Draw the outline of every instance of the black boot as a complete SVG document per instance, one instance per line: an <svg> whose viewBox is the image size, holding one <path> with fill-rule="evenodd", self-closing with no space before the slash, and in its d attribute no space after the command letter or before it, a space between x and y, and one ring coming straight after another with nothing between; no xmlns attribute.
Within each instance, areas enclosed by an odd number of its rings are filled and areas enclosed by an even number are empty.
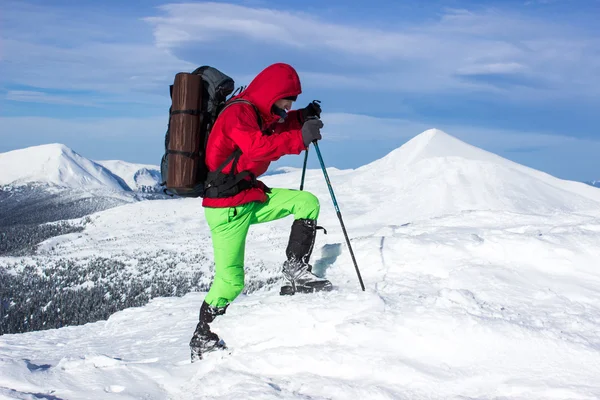
<svg viewBox="0 0 600 400"><path fill-rule="evenodd" d="M326 279L318 277L312 273L312 267L309 263L316 237L317 224L315 220L304 219L294 220L291 230L288 246L286 252L288 260L283 263L283 272L284 276L288 282L281 288L280 295L292 295L297 292L306 293L310 293L320 291L328 291L332 289L332 283Z"/></svg>
<svg viewBox="0 0 600 400"><path fill-rule="evenodd" d="M203 358L203 354L213 351L226 348L224 341L219 338L215 333L211 331L208 324L212 322L216 316L225 314L227 306L220 308L214 307L209 305L205 302L203 302L200 311L199 323L197 325L192 338L190 342L191 358L192 363Z"/></svg>

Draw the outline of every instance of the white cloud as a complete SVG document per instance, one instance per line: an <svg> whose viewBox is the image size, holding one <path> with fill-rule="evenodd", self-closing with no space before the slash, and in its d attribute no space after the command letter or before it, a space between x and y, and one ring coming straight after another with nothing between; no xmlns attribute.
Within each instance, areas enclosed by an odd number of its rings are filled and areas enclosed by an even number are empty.
<svg viewBox="0 0 600 400"><path fill-rule="evenodd" d="M8 2L1 17L3 28L0 32L2 42L3 70L0 80L5 84L30 86L35 88L89 91L106 94L117 94L130 97L132 92L143 93L162 90L167 94L167 86L177 71L190 69L192 65L175 57L166 49L160 49L153 42L151 35L143 33L146 23L115 15L90 14L84 10L29 5L25 3ZM89 93L90 100L95 93Z"/></svg>
<svg viewBox="0 0 600 400"><path fill-rule="evenodd" d="M515 62L511 62L509 63L493 63L487 64L473 65L463 68L459 69L457 72L460 74L470 75L485 74L508 74L523 71L527 68L523 65Z"/></svg>
<svg viewBox="0 0 600 400"><path fill-rule="evenodd" d="M129 140L134 137L145 139L164 135L167 126L168 116L162 117L138 118L71 118L67 119L46 117L31 117L0 117L0 138L6 139L10 136L16 134L23 137L32 136L43 138L64 137L79 137L83 135L91 140L96 140L104 138L113 138L125 137Z"/></svg>
<svg viewBox="0 0 600 400"><path fill-rule="evenodd" d="M346 94L362 91L402 93L411 92L424 94L478 92L508 97L513 101L554 100L559 97L596 99L600 91L600 39L575 26L497 11L446 10L435 20L404 22L383 28L363 19L360 26L328 21L311 14L274 9L272 3L255 7L218 3L169 4L159 8L158 14L140 20L128 15L91 14L79 8L64 9L6 1L0 14L2 71L0 78L3 85L26 85L37 89L8 91L6 98L13 101L41 102L67 105L80 102L66 94L51 94L53 89L75 90L94 106L148 104L164 106L164 113L155 118L115 118L62 120L54 118L0 117L0 137L5 144L16 135L33 138L31 143L68 137L100 142L105 138L116 141L140 138L147 144L150 136L157 152L166 127L167 91L175 72L194 69L199 56L198 47L210 51L210 62L221 65L236 59L227 46L235 42L253 51L256 60L272 59L272 48L294 50L293 60L312 60L299 67L303 85L318 89L344 88ZM429 128L436 127L478 146L497 151L542 147L551 148L558 155L563 148L586 155L593 149L600 155L598 142L562 136L498 130L460 125L439 125L424 121L329 113L324 115L327 140L351 141L368 139L405 140ZM477 78L496 75L499 79L508 75L536 82L534 86L510 87ZM239 83L246 83L258 72L241 63L236 66ZM306 45L305 38L314 36L317 31L319 39ZM410 113L399 96L398 109Z"/></svg>
<svg viewBox="0 0 600 400"><path fill-rule="evenodd" d="M403 71L395 71L364 73L320 73L299 71L303 85L320 88L339 89L350 89L354 91L389 92L409 92L424 93L447 92L458 89L473 92L504 93L504 90L488 83L480 82L461 81L450 75L436 75L433 71L428 80L424 75L426 73L422 70L407 68Z"/></svg>
<svg viewBox="0 0 600 400"><path fill-rule="evenodd" d="M145 19L154 26L155 41L160 47L169 48L195 41L218 41L228 36L239 38L249 38L262 42L276 42L306 50L322 47L362 56L368 56L378 59L391 59L401 57L426 57L428 50L421 45L435 45L436 40L419 34L386 31L377 29L356 28L349 25L336 24L325 22L305 13L281 11L267 8L253 8L231 4L206 3L171 4L160 7L167 15L158 17L149 17ZM304 38L313 36L318 31L319 41L307 42Z"/></svg>
<svg viewBox="0 0 600 400"><path fill-rule="evenodd" d="M148 91L161 87L177 72L185 66L189 69L190 65L176 59L165 50L159 50L152 46L125 44L88 43L81 47L58 47L32 43L26 43L15 40L6 40L3 44L9 62L4 79L10 79L11 83L26 85L40 88L59 89L91 90L108 93L122 93L132 89L142 91Z"/></svg>
<svg viewBox="0 0 600 400"><path fill-rule="evenodd" d="M323 70L302 75L312 79L323 76L322 82L334 81L342 83L363 80L363 85L393 91L501 91L506 95L521 99L532 99L538 91L538 97L548 98L550 92L555 96L567 96L583 92L597 94L600 90L600 84L596 82L597 66L600 62L600 40L568 25L524 16L491 10L477 13L464 10L447 10L437 21L417 22L411 25L399 24L395 30L364 27L369 21L363 21L362 27L333 23L303 13L220 3L190 3L162 5L163 15L145 18L153 26L156 43L161 48L174 49L200 42L212 42L225 47L230 40L260 43L278 43L308 54L319 50L325 58L337 54L347 58L344 70L353 69L360 72L335 74ZM536 88L504 88L500 82L487 82L465 79L472 75L515 75L536 81ZM302 39L313 36L316 31L319 39L309 44Z"/></svg>
<svg viewBox="0 0 600 400"><path fill-rule="evenodd" d="M233 60L226 48L235 41L255 50L257 60L267 55L272 44L279 44L295 50L297 61L315 53L320 54L318 63L302 71L302 80L315 86L353 85L362 90L398 92L480 92L500 94L521 101L574 96L594 96L600 92L600 85L596 78L600 60L600 40L565 24L491 10L479 12L447 9L435 20L398 23L395 28L381 28L365 19L360 26L328 21L307 13L212 2L169 4L159 7L159 14L140 19L124 15L99 14L78 10L30 5L8 1L2 14L3 82L42 88L88 90L100 93L111 93L141 99L140 93L158 93L171 83L175 72L194 69L198 65L174 55L183 47L192 46L190 54L198 54L197 46L211 49L214 63ZM475 79L483 75L512 75L536 81L535 87L507 87L498 82ZM257 71L244 71L242 64L235 73L254 75ZM307 43L305 38L314 36L318 31L318 40Z"/></svg>
<svg viewBox="0 0 600 400"><path fill-rule="evenodd" d="M388 139L407 139L429 128L428 124L405 119L393 118L380 118L367 115L344 113L323 113L322 118L324 122L323 134L328 140L341 141L347 141L371 139L375 140Z"/></svg>
<svg viewBox="0 0 600 400"><path fill-rule="evenodd" d="M68 97L64 96L52 95L45 92L35 91L30 91L12 90L7 92L5 98L12 101L27 102L50 104L80 105L84 105L89 106L93 103L78 101Z"/></svg>
<svg viewBox="0 0 600 400"><path fill-rule="evenodd" d="M375 140L408 139L428 129L437 128L477 146L494 149L494 151L509 151L523 149L554 147L558 148L566 144L578 143L582 145L590 145L600 147L600 140L588 140L565 135L488 128L461 124L441 123L424 120L396 118L380 118L367 115L343 113L323 113L322 118L324 122L324 136L334 141L346 141L371 139Z"/></svg>

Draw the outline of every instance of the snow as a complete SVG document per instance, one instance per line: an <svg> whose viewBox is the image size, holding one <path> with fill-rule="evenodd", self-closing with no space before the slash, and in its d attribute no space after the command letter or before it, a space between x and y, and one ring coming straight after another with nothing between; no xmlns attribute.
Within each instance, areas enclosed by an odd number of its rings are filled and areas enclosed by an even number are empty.
<svg viewBox="0 0 600 400"><path fill-rule="evenodd" d="M353 175L350 189L385 204L402 206L412 216L430 216L443 213L452 213L462 210L488 210L493 209L524 213L574 212L597 209L600 198L600 192L583 183L561 180L542 172L526 167L465 143L439 130L433 129L424 132L381 159L360 168ZM403 210L385 206L377 212L394 212ZM397 197L396 201L388 202L384 197ZM373 182L380 186L373 191Z"/></svg>
<svg viewBox="0 0 600 400"><path fill-rule="evenodd" d="M109 170L115 175L123 179L132 190L138 190L144 187L154 187L160 184L160 167L153 165L131 163L119 160L100 160L102 161L94 161Z"/></svg>
<svg viewBox="0 0 600 400"><path fill-rule="evenodd" d="M40 183L54 185L60 187L96 189L100 188L121 191L129 189L123 181L105 168L84 157L62 144L46 144L12 151L0 154L0 185L13 185L17 186L32 183Z"/></svg>
<svg viewBox="0 0 600 400"><path fill-rule="evenodd" d="M462 142L438 130L426 131L380 160L354 170L328 171L367 290L362 292L321 171L308 170L304 187L319 196L322 209L319 224L327 228L328 234L319 233L312 260L318 273L334 282L334 292L286 297L278 296L279 283L240 297L211 326L227 343L231 352L210 354L205 360L191 364L187 345L197 321L198 310L205 293L190 293L180 298L158 298L143 307L129 309L113 314L108 320L80 326L0 337L0 398L189 399L583 399L600 399L600 190L583 184L561 180L509 161ZM198 199L144 201L96 213L83 231L69 238L51 238L40 247L40 256L90 256L125 257L164 249L212 257L210 234ZM251 227L246 254L247 277L270 273L278 277L292 217ZM298 188L302 171L291 169L264 178L269 187ZM209 272L211 265L188 265Z"/></svg>

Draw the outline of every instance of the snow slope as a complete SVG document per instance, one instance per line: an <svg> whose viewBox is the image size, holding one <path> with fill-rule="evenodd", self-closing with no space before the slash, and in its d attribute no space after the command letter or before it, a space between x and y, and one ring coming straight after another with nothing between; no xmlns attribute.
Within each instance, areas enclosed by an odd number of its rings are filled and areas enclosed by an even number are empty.
<svg viewBox="0 0 600 400"><path fill-rule="evenodd" d="M64 329L0 337L0 392L11 398L28 398L25 393L63 398L244 399L399 399L497 398L510 399L592 399L600 397L600 301L600 277L595 264L600 256L600 220L574 217L553 221L541 218L478 211L401 227L383 223L379 235L364 236L359 226L350 222L349 230L368 291L361 293L340 234L330 226L330 234L319 238L315 255L320 271L336 284L336 291L327 294L280 297L276 287L241 297L212 326L232 348L231 356L214 355L202 362L189 365L187 345L195 324L203 293L191 293L182 298L155 299L147 306L116 313L108 321ZM266 225L255 230L249 241L251 259L261 255L275 270L277 253L282 254L285 230L269 231Z"/></svg>
<svg viewBox="0 0 600 400"><path fill-rule="evenodd" d="M427 131L382 159L354 171L328 171L366 287L362 293L321 170L308 170L305 187L319 197L322 209L318 224L327 227L328 234L319 233L312 259L316 273L328 277L336 287L332 293L279 297L277 283L241 297L211 326L230 346L231 354L213 354L202 362L189 364L188 344L204 293L190 293L181 298L158 298L146 306L115 313L109 320L76 327L0 337L0 398L193 399L600 399L600 204L594 188L557 179L472 147L438 131ZM134 203L95 214L83 232L51 239L41 245L38 257L88 257L98 254L130 261L130 268L135 270L137 253L150 257L159 250L177 251L183 256L176 268L212 270L212 264L185 264L185 254L201 254L211 258L210 235L199 200L183 199ZM278 277L291 222L291 217L251 227L246 254L246 280ZM298 188L301 171L288 168L287 172L265 177L268 186ZM25 258L4 261L15 272L29 261Z"/></svg>
<svg viewBox="0 0 600 400"><path fill-rule="evenodd" d="M104 167L110 171L115 175L123 179L132 190L140 190L146 188L152 188L156 187L161 183L160 170L158 166L132 163L119 160L104 160L95 162Z"/></svg>
<svg viewBox="0 0 600 400"><path fill-rule="evenodd" d="M13 185L17 186L32 183L39 183L48 184L60 187L77 188L123 190L130 190L125 182L105 168L82 156L62 144L49 144L16 150L0 154L0 185Z"/></svg>

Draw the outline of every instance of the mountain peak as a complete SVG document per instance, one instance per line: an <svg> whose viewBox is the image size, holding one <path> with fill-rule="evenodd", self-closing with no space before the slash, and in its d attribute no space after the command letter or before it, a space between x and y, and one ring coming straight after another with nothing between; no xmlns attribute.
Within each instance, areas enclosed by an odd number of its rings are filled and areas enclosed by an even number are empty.
<svg viewBox="0 0 600 400"><path fill-rule="evenodd" d="M381 206L369 213L369 218L375 218L375 214L382 213L388 215L397 214L399 209L409 210L411 218L460 212L464 210L500 210L520 213L594 211L600 203L600 193L595 189L582 183L565 181L502 157L464 142L438 129L429 129L414 137L382 158L355 170L351 190L364 193L365 197L371 196L388 199ZM394 206L391 197L402 207Z"/></svg>
<svg viewBox="0 0 600 400"><path fill-rule="evenodd" d="M34 151L38 151L52 153L71 153L74 151L65 145L60 143L51 143L29 147L21 150Z"/></svg>
<svg viewBox="0 0 600 400"><path fill-rule="evenodd" d="M60 143L50 143L48 144L38 145L12 151L5 153L0 156L25 157L29 157L29 161L40 162L42 159L47 160L56 159L62 157L72 157L76 154L72 149L65 145Z"/></svg>
<svg viewBox="0 0 600 400"><path fill-rule="evenodd" d="M79 188L106 188L114 190L130 190L122 180L100 165L80 155L64 144L52 143L12 151L0 154L0 170L2 174L0 178L0 185L23 185L31 183L39 183L62 187Z"/></svg>
<svg viewBox="0 0 600 400"><path fill-rule="evenodd" d="M457 157L472 160L497 162L502 159L506 162L511 162L494 154L466 143L453 136L439 129L429 129L412 138L400 147L392 151L382 158L358 169L370 169L374 167L378 169L394 169L405 167L416 163L425 159Z"/></svg>
<svg viewBox="0 0 600 400"><path fill-rule="evenodd" d="M441 157L457 157L474 160L485 161L498 161L499 157L496 155L462 141L457 138L437 129L430 129L418 135L409 141L400 148L405 155L411 155L408 159L408 163L414 163L423 159Z"/></svg>
<svg viewBox="0 0 600 400"><path fill-rule="evenodd" d="M431 141L437 138L439 140L444 140L444 137L452 137L452 136L441 130L436 128L432 128L427 130L426 130L413 138L414 139Z"/></svg>

